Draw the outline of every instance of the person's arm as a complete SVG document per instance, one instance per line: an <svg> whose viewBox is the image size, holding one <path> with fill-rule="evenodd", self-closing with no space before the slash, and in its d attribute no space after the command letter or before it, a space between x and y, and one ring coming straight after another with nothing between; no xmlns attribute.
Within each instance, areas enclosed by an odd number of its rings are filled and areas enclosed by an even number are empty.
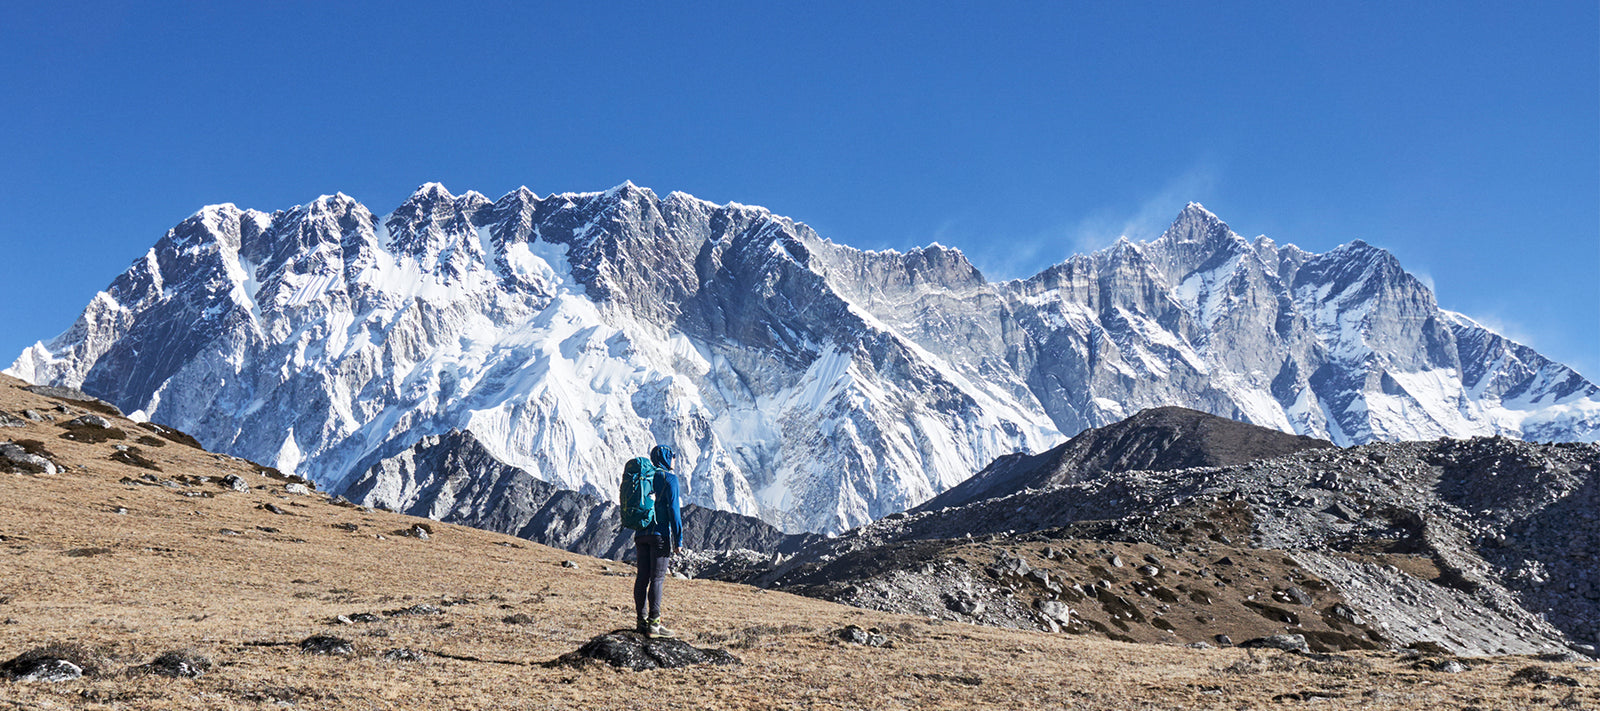
<svg viewBox="0 0 1600 711"><path fill-rule="evenodd" d="M675 475L671 480L671 514L672 552L675 556L682 544L682 526L681 507L679 499L679 488L677 478Z"/></svg>

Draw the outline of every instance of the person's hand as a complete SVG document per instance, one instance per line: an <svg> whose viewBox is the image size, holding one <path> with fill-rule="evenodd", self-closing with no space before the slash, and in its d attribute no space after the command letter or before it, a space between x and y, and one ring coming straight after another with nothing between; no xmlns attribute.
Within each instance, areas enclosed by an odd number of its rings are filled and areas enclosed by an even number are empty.
<svg viewBox="0 0 1600 711"><path fill-rule="evenodd" d="M680 546L673 546L670 551L669 557L677 557L680 552Z"/></svg>

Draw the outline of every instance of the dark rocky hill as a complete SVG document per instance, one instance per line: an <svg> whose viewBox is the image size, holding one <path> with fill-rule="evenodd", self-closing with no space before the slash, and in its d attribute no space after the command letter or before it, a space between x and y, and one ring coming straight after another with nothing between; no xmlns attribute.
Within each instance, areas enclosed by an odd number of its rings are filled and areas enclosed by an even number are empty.
<svg viewBox="0 0 1600 711"><path fill-rule="evenodd" d="M444 435L424 438L419 444L373 465L347 489L346 495L362 504L508 534L581 554L616 559L632 555L632 531L620 529L617 505L590 494L564 489L537 479L525 470L500 462L470 431L454 430ZM684 546L694 550L746 549L789 554L820 537L810 534L788 535L757 518L691 505L683 506Z"/></svg>
<svg viewBox="0 0 1600 711"><path fill-rule="evenodd" d="M1314 441L1289 454L1232 465L1114 471L1122 463L1172 464L1202 455L1237 456L1269 446L1226 424L1212 429L1186 413L1152 411L1096 433L1108 444L1079 459L1095 462L1099 473L1041 487L1056 470L1045 467L991 478L986 499L892 516L815 544L774 565L739 559L705 566L700 574L739 580L864 607L998 625L1104 634L1119 639L1196 643L1280 633L1301 634L1312 648L1410 647L1459 654L1560 653L1570 648L1594 655L1600 636L1600 477L1600 445L1589 443L1536 444L1503 438L1369 444L1340 450ZM1185 443L1172 438L1174 417L1197 425Z"/></svg>
<svg viewBox="0 0 1600 711"><path fill-rule="evenodd" d="M1078 482L1105 473L1137 470L1158 471L1196 467L1234 465L1315 448L1334 447L1331 442L1257 426L1182 407L1169 406L1144 410L1120 422L1083 432L1059 446L1037 455L1015 454L999 458L971 478L911 510L930 511L1032 489L1048 488Z"/></svg>

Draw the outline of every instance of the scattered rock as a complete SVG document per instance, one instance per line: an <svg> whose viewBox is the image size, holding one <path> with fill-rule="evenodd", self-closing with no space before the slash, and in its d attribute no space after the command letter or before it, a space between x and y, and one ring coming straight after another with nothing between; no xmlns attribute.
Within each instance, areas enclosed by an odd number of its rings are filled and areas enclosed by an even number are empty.
<svg viewBox="0 0 1600 711"><path fill-rule="evenodd" d="M1434 665L1434 670L1439 672L1452 674L1465 672L1469 669L1465 664L1455 659L1446 659L1439 662Z"/></svg>
<svg viewBox="0 0 1600 711"><path fill-rule="evenodd" d="M1309 653L1310 649L1304 635L1298 634L1279 634L1265 637L1251 639L1241 643L1239 647L1252 648L1268 648L1301 653Z"/></svg>
<svg viewBox="0 0 1600 711"><path fill-rule="evenodd" d="M84 675L82 668L66 660L51 658L41 658L17 666L11 677L14 681L25 682L45 682L54 683L68 681L80 678Z"/></svg>
<svg viewBox="0 0 1600 711"><path fill-rule="evenodd" d="M35 394L54 399L66 401L83 408L121 417L123 413L115 406L75 388L55 386L37 385L32 385L21 388ZM55 408L65 411L65 407L59 404Z"/></svg>
<svg viewBox="0 0 1600 711"><path fill-rule="evenodd" d="M1313 599L1304 591L1297 587L1292 586L1284 590L1276 592L1272 596L1276 601L1304 606L1309 606L1313 603Z"/></svg>
<svg viewBox="0 0 1600 711"><path fill-rule="evenodd" d="M1063 626L1068 626L1073 623L1074 613L1070 607L1063 603L1051 600L1041 600L1038 604L1039 611L1047 618Z"/></svg>
<svg viewBox="0 0 1600 711"><path fill-rule="evenodd" d="M1193 649L1213 649L1214 647L1210 644L1203 641L1198 641L1185 646L1188 648Z"/></svg>
<svg viewBox="0 0 1600 711"><path fill-rule="evenodd" d="M306 496L311 495L311 491L306 485L296 482L291 482L285 486L285 491L290 494Z"/></svg>
<svg viewBox="0 0 1600 711"><path fill-rule="evenodd" d="M162 471L161 467L152 460L145 456L142 451L135 447L130 447L126 449L114 452L110 458L114 461L155 471Z"/></svg>
<svg viewBox="0 0 1600 711"><path fill-rule="evenodd" d="M402 661L411 662L422 661L425 655L423 651L407 648L391 648L382 653L381 658L387 661Z"/></svg>
<svg viewBox="0 0 1600 711"><path fill-rule="evenodd" d="M1011 556L1001 556L997 559L994 567L1003 575L1009 574L1020 577L1027 576L1032 570L1031 566L1019 557Z"/></svg>
<svg viewBox="0 0 1600 711"><path fill-rule="evenodd" d="M102 547L86 547L70 549L63 552L63 555L70 557L90 557L111 554L113 549Z"/></svg>
<svg viewBox="0 0 1600 711"><path fill-rule="evenodd" d="M575 561L569 560L565 560L560 564L564 568L574 569L579 567Z"/></svg>
<svg viewBox="0 0 1600 711"><path fill-rule="evenodd" d="M8 464L7 469L25 472L52 475L60 473L63 469L53 461L36 453L31 453L20 443L6 442L0 444L0 464Z"/></svg>
<svg viewBox="0 0 1600 711"><path fill-rule="evenodd" d="M72 428L91 428L108 429L113 426L111 422L105 418L94 414L87 414L66 422L61 426Z"/></svg>
<svg viewBox="0 0 1600 711"><path fill-rule="evenodd" d="M443 610L436 606L428 604L418 604L410 607L392 610L384 611L383 614L390 617L403 616L425 616L440 615L444 614Z"/></svg>
<svg viewBox="0 0 1600 711"><path fill-rule="evenodd" d="M741 661L723 649L696 648L679 639L647 639L638 633L618 631L595 637L578 650L561 656L551 664L569 666L583 663L587 660L597 660L615 667L639 671L662 668L678 668L702 664L721 665L739 665Z"/></svg>
<svg viewBox="0 0 1600 711"><path fill-rule="evenodd" d="M1109 563L1114 567L1119 568L1124 567L1125 564L1119 555L1112 555L1109 560Z"/></svg>
<svg viewBox="0 0 1600 711"><path fill-rule="evenodd" d="M1214 638L1218 645L1224 647L1229 647L1234 646L1230 636L1226 634L1217 634Z"/></svg>
<svg viewBox="0 0 1600 711"><path fill-rule="evenodd" d="M288 513L279 507L271 503L262 503L256 507L257 509L264 510L277 515L289 515Z"/></svg>
<svg viewBox="0 0 1600 711"><path fill-rule="evenodd" d="M865 630L856 625L850 625L832 633L837 638L848 643L873 647L886 647L892 644L888 638L875 628Z"/></svg>
<svg viewBox="0 0 1600 711"><path fill-rule="evenodd" d="M307 638L299 643L299 647L302 652L308 654L343 656L350 656L354 654L354 649L350 641L338 637L322 635L316 635Z"/></svg>
<svg viewBox="0 0 1600 711"><path fill-rule="evenodd" d="M502 622L506 624L521 625L533 624L534 620L530 615L523 613L517 613L503 618Z"/></svg>
<svg viewBox="0 0 1600 711"><path fill-rule="evenodd" d="M167 651L149 663L131 668L129 672L135 674L152 674L174 678L200 678L214 666L209 658L190 651Z"/></svg>
<svg viewBox="0 0 1600 711"><path fill-rule="evenodd" d="M350 522L343 522L339 523L331 524L331 527L349 532L355 532L360 528L357 524Z"/></svg>
<svg viewBox="0 0 1600 711"><path fill-rule="evenodd" d="M123 440L127 438L126 432L112 425L110 421L95 415L86 415L68 421L59 425L66 430L59 436L63 439L87 443L100 443L109 440Z"/></svg>
<svg viewBox="0 0 1600 711"><path fill-rule="evenodd" d="M98 674L102 666L99 656L80 645L67 643L47 645L29 650L6 662L0 664L0 675L16 681L60 682Z"/></svg>
<svg viewBox="0 0 1600 711"><path fill-rule="evenodd" d="M247 492L251 490L251 486L243 478L236 474L228 474L222 478L219 482L223 487L240 492Z"/></svg>
<svg viewBox="0 0 1600 711"><path fill-rule="evenodd" d="M1530 665L1522 668L1513 674L1508 681L1508 685L1514 686L1523 684L1542 685L1552 685L1579 686L1579 682L1571 677L1551 674L1547 669L1534 665Z"/></svg>
<svg viewBox="0 0 1600 711"><path fill-rule="evenodd" d="M1350 624L1359 626L1363 624L1362 618L1358 615L1354 609L1343 603L1336 603L1327 610L1329 615L1343 622Z"/></svg>
<svg viewBox="0 0 1600 711"><path fill-rule="evenodd" d="M964 592L948 593L942 596L942 600L948 609L959 614L971 616L981 615L986 609L985 603L973 595Z"/></svg>

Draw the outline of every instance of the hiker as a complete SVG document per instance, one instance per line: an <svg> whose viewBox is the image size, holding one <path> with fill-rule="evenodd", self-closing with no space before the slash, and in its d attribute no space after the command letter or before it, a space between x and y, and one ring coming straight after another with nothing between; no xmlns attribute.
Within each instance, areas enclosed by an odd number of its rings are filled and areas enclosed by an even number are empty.
<svg viewBox="0 0 1600 711"><path fill-rule="evenodd" d="M675 453L669 445L659 445L651 449L648 465L641 457L625 464L622 486L622 507L623 525L636 531L634 539L637 553L637 572L634 590L637 630L649 638L663 638L676 636L660 622L664 583L671 557L677 554L682 543L682 524L679 500L679 482L673 471Z"/></svg>

